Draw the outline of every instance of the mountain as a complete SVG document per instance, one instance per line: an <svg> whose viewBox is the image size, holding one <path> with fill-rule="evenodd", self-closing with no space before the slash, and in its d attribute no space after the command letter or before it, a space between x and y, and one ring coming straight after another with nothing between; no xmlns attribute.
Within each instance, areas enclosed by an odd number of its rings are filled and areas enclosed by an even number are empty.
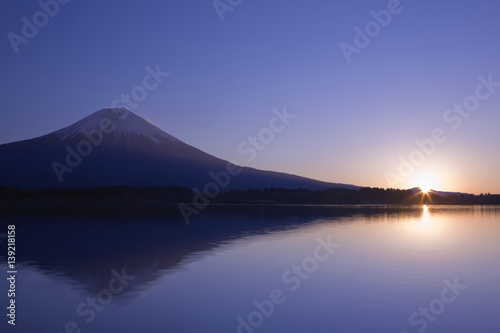
<svg viewBox="0 0 500 333"><path fill-rule="evenodd" d="M240 167L206 153L175 138L141 117L124 108L100 110L67 127L43 136L32 139L0 145L0 185L26 189L64 187L94 187L119 185L136 186L177 186L213 190L215 186L228 190L232 189L263 188L267 187L316 189L335 188L360 189L357 186L325 182L283 173L259 170L247 167Z"/></svg>
<svg viewBox="0 0 500 333"><path fill-rule="evenodd" d="M428 191L430 193L444 197L452 196L469 195L468 193L456 192L441 191L437 191L433 189L432 189ZM411 190L413 194L421 193L422 191L420 187L415 187L411 189Z"/></svg>

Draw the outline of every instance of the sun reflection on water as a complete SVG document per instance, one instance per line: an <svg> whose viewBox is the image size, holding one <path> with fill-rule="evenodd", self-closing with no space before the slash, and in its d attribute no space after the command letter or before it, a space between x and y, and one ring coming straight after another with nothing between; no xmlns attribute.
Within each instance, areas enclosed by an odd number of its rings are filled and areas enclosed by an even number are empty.
<svg viewBox="0 0 500 333"><path fill-rule="evenodd" d="M432 236L438 236L440 227L438 222L437 224L436 216L433 216L432 211L428 205L423 205L421 209L421 214L411 225L412 230L417 234L423 236L427 237Z"/></svg>
<svg viewBox="0 0 500 333"><path fill-rule="evenodd" d="M427 205L423 205L422 221L425 222L430 221L430 216L429 209Z"/></svg>

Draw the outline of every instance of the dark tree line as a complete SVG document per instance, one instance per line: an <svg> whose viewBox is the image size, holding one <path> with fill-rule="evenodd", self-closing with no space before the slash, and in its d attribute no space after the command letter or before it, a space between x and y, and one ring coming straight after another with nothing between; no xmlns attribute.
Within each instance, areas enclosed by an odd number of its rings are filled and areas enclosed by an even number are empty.
<svg viewBox="0 0 500 333"><path fill-rule="evenodd" d="M342 189L334 188L323 190L289 189L271 188L262 189L232 190L206 196L210 203L247 204L393 204L500 204L500 195L482 194L478 196L467 194L440 196L433 194L414 193L410 190L371 188L366 187L359 190ZM111 187L87 188L60 188L27 190L5 187L0 187L0 200L29 201L37 200L60 201L136 201L145 202L149 201L167 203L192 203L195 194L190 188L176 187L141 187L113 186Z"/></svg>

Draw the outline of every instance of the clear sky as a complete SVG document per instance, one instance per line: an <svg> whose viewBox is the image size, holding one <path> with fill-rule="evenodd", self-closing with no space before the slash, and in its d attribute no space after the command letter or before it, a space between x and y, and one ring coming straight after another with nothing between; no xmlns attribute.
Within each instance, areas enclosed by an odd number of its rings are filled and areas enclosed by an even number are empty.
<svg viewBox="0 0 500 333"><path fill-rule="evenodd" d="M284 0L220 0L217 13L212 0L114 1L72 0L56 9L52 0L42 0L53 17L39 13L43 7L35 0L6 0L1 3L0 26L2 33L0 144L36 137L69 125L97 110L110 106L114 100L134 91L139 99L132 110L181 140L216 156L261 169L282 171L327 181L379 187L407 187L425 185L444 190L500 193L500 134L500 87L493 82L500 82L500 2L496 0L438 1L423 0L385 1L320 0L306 1ZM286 106L287 112L297 116L270 140L266 130L278 109L281 113ZM251 156L237 152L251 147L247 137L260 134L265 140L264 149ZM170 74L159 83L147 78L148 91L143 88L148 66ZM472 111L453 111L453 107L465 102ZM29 28L34 20L39 26L36 32ZM363 33L355 41L355 27ZM425 140L426 145L417 146L415 140ZM376 12L381 23L376 23L372 11ZM403 168L401 158L408 160Z"/></svg>

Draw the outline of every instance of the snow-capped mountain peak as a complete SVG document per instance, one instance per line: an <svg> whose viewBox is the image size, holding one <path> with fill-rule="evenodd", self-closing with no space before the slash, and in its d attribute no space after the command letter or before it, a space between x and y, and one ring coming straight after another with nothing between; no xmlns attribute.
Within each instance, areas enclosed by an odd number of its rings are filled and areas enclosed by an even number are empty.
<svg viewBox="0 0 500 333"><path fill-rule="evenodd" d="M165 132L145 119L137 115L125 108L108 108L96 112L79 121L72 125L52 133L59 136L61 142L67 139L85 132L91 132L95 130L102 130L106 135L111 135L115 144L122 137L128 138L132 135L142 136L159 144L161 138L171 141L179 141L179 140Z"/></svg>
<svg viewBox="0 0 500 333"><path fill-rule="evenodd" d="M173 137L143 118L124 108L119 109L103 109L65 128L36 138L0 145L0 174L5 176L0 178L0 185L19 188L88 187L116 186L120 185L145 187L172 186L204 189L217 184L223 190L273 187L278 188L291 188L324 189L333 187L359 189L356 186L324 182L283 173L259 170L245 167L239 168L232 163L204 152Z"/></svg>

